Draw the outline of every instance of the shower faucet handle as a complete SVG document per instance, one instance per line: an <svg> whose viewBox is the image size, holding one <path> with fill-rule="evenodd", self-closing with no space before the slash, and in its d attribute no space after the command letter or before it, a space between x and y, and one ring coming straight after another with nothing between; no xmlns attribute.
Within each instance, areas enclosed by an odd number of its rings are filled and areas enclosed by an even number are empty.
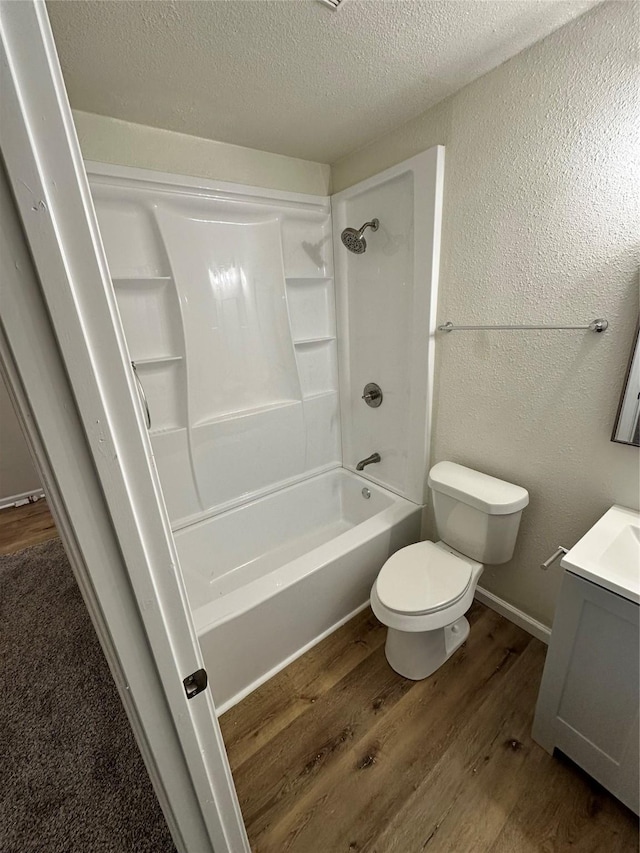
<svg viewBox="0 0 640 853"><path fill-rule="evenodd" d="M364 388L364 392L361 398L371 407L376 408L380 406L383 400L383 394L380 386L375 383L367 383Z"/></svg>

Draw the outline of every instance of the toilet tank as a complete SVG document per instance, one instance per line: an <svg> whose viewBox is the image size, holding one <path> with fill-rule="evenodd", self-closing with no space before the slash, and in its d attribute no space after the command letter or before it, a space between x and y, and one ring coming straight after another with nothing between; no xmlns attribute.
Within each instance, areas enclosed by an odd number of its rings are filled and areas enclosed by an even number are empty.
<svg viewBox="0 0 640 853"><path fill-rule="evenodd" d="M482 563L497 564L509 561L513 555L522 513L529 501L528 491L521 487L446 460L437 464L430 471L428 480L433 496L433 503L436 523L440 539L454 549L469 557Z"/></svg>

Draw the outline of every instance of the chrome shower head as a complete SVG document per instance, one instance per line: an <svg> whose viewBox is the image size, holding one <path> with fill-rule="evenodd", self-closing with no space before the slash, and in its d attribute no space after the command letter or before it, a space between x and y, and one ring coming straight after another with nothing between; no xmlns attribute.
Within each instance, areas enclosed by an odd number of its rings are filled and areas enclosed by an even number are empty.
<svg viewBox="0 0 640 853"><path fill-rule="evenodd" d="M366 228L370 228L374 231L377 231L379 226L379 219L374 219L369 222L365 223L361 228L357 230L353 228L345 228L341 235L341 239L344 246L353 253L357 254L361 254L365 252L367 245L366 241L363 235Z"/></svg>

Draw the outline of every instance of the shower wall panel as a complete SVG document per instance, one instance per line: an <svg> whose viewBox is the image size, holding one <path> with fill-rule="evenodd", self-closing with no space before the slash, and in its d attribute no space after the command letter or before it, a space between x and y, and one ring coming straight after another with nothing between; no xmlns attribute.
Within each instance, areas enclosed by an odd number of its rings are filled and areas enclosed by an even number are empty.
<svg viewBox="0 0 640 853"><path fill-rule="evenodd" d="M358 461L377 451L382 460L365 468L363 475L420 505L426 501L426 474L428 469L435 324L444 166L444 147L437 146L332 197L340 348L339 355L344 466L354 470ZM340 234L345 227L359 228L372 218L379 218L379 230L366 232L367 249L363 254L353 254L341 245ZM362 398L364 386L374 381L383 391L383 405L371 409Z"/></svg>
<svg viewBox="0 0 640 853"><path fill-rule="evenodd" d="M293 342L289 328L280 223L275 217L262 222L229 222L180 211L161 204L155 212L180 301L188 367L189 419L194 428L236 413L261 409L301 399Z"/></svg>
<svg viewBox="0 0 640 853"><path fill-rule="evenodd" d="M88 173L127 343L150 407L152 444L173 526L179 528L271 490L341 464L341 451L330 211L328 198L274 192L105 165L87 164Z"/></svg>

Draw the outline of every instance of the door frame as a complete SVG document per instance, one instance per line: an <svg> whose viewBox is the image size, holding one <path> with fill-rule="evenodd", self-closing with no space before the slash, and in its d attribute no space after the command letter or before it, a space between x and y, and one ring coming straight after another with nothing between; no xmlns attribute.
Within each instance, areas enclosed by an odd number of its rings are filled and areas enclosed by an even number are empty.
<svg viewBox="0 0 640 853"><path fill-rule="evenodd" d="M115 680L177 848L192 853L248 853L249 845L209 688L188 700L183 680L203 666L150 443L136 389L70 109L43 0L0 0L0 78L2 106L0 146L6 174L1 174L0 211L3 223L0 359L72 566Z"/></svg>

